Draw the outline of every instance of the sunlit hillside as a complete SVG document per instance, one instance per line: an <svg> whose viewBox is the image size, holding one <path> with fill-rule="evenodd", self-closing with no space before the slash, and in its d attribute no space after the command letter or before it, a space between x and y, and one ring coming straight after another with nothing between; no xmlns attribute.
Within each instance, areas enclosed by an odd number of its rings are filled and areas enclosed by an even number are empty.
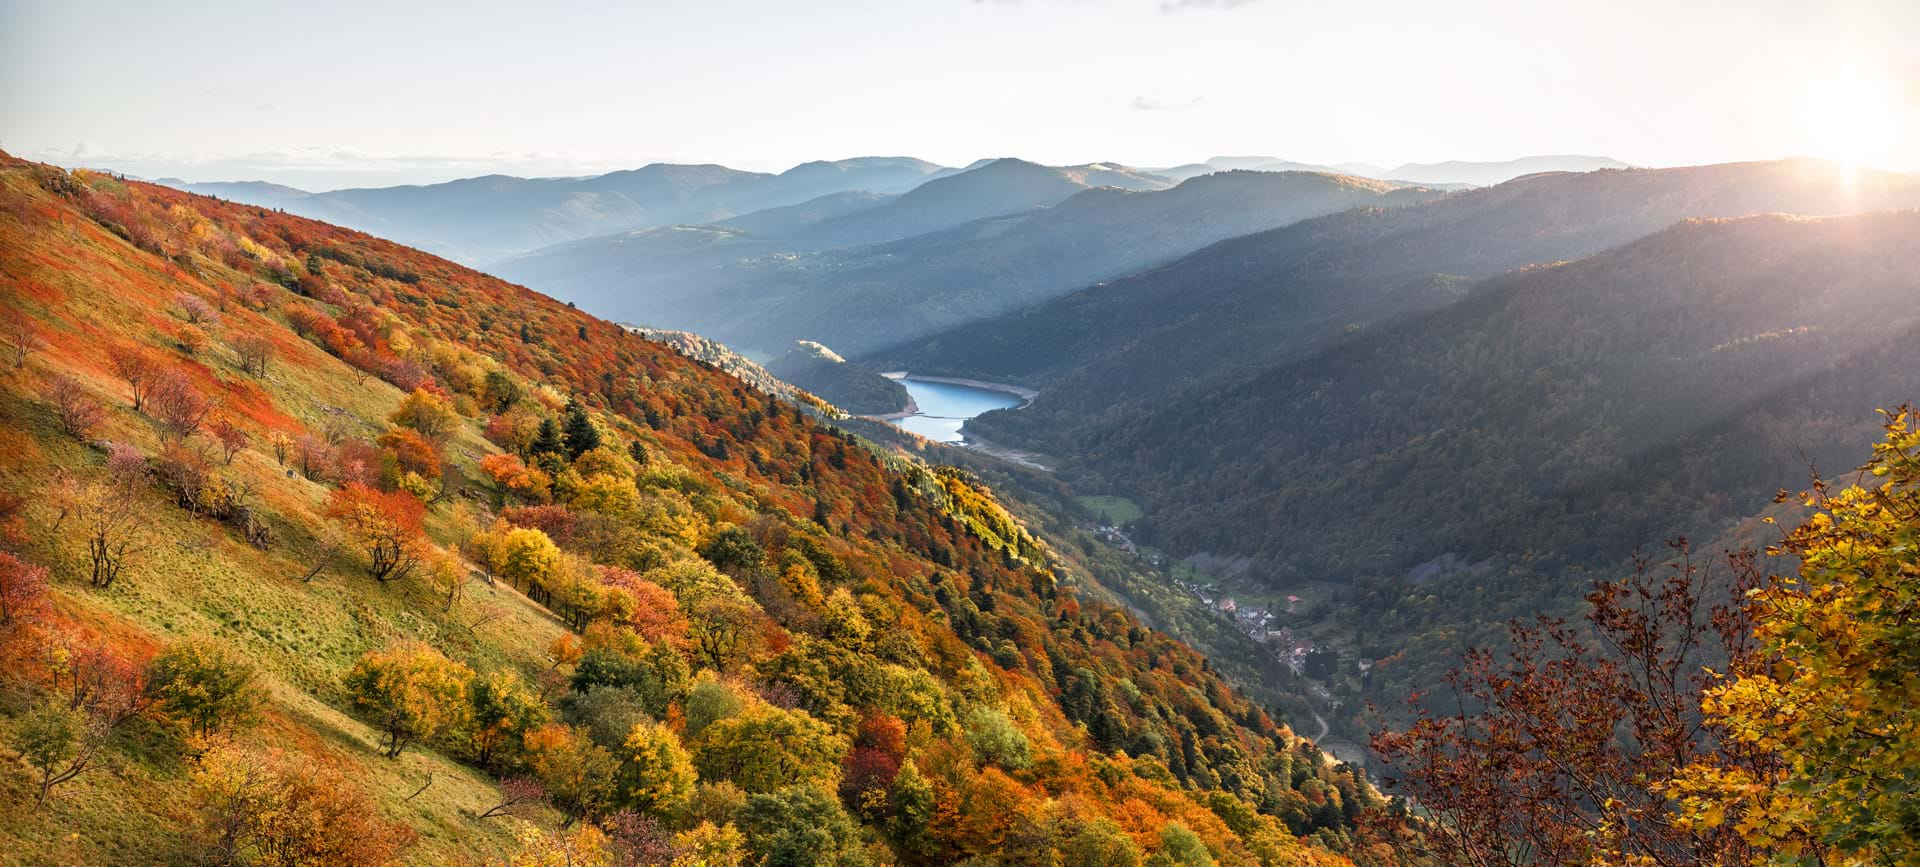
<svg viewBox="0 0 1920 867"><path fill-rule="evenodd" d="M828 864L1387 864L1400 833L1387 805L1353 769L1335 765L1223 683L1200 656L1056 579L1051 554L969 474L894 458L710 367L571 307L403 246L273 211L9 158L0 167L0 419L1 740L14 758L0 775L0 836L13 863Z"/></svg>

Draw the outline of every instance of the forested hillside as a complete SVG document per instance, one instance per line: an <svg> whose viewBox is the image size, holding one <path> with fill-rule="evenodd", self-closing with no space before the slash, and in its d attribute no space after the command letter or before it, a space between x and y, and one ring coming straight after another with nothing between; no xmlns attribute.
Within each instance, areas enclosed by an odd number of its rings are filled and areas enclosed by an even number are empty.
<svg viewBox="0 0 1920 867"><path fill-rule="evenodd" d="M138 862L636 864L1232 864L1389 863L1396 840L1384 805L1353 769L1334 765L1221 681L1202 657L1058 580L1050 553L971 475L886 455L700 362L560 303L403 246L281 213L8 158L0 166L0 332L6 351L0 425L0 736L15 757L1 777L0 834L24 863Z"/></svg>
<svg viewBox="0 0 1920 867"><path fill-rule="evenodd" d="M1673 534L1712 539L1766 506L1774 491L1803 482L1810 467L1846 468L1881 432L1872 408L1897 406L1920 393L1920 320L1905 308L1920 289L1920 211L1817 219L1772 216L1694 221L1585 260L1521 270L1487 282L1446 310L1358 333L1302 361L1272 369L1198 403L1162 406L1092 440L1076 478L1094 489L1127 491L1146 505L1145 536L1178 552L1223 551L1254 557L1256 581L1276 589L1332 580L1349 586L1323 615L1353 630L1361 658L1397 657L1372 675L1386 695L1425 687L1466 623L1483 630L1508 617L1562 609L1586 589L1586 576L1604 575Z"/></svg>
<svg viewBox="0 0 1920 867"><path fill-rule="evenodd" d="M783 213L727 222L727 228L658 230L566 245L503 263L501 274L609 314L671 323L741 346L778 354L793 339L816 339L851 355L872 354L964 323L1038 303L1096 281L1155 265L1224 239L1352 208L1405 204L1433 198L1438 192L1333 174L1233 172L1200 177L1164 191L1074 187L1054 170L1023 163L1012 179L1018 195L971 209L968 221L910 237L911 220L875 219L884 243L847 247L833 220L796 224ZM991 166L926 184L896 204L941 193L978 173L997 170Z"/></svg>
<svg viewBox="0 0 1920 867"><path fill-rule="evenodd" d="M1336 342L1354 330L1455 303L1469 282L1522 266L1582 257L1660 230L1681 219L1766 213L1835 214L1920 205L1920 181L1910 176L1852 170L1814 160L1539 175L1406 207L1340 213L1217 244L1172 264L949 332L896 352L878 354L877 364L1042 387L1042 396L1020 412L984 415L973 427L987 438L1067 454L1084 446L1080 438L1109 424L1097 419L1119 407L1204 401L1210 393Z"/></svg>

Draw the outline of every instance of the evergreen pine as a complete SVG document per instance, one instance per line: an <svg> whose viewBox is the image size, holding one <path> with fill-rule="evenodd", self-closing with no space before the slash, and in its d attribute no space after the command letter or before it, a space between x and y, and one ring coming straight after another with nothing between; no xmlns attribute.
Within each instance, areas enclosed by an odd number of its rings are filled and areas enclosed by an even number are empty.
<svg viewBox="0 0 1920 867"><path fill-rule="evenodd" d="M559 455L565 453L566 446L561 437L560 430L550 417L542 420L535 437L529 448L530 455L554 454Z"/></svg>
<svg viewBox="0 0 1920 867"><path fill-rule="evenodd" d="M592 422L584 406L576 399L570 399L566 409L565 437L566 453L570 459L577 459L580 455L601 445L601 438L599 432Z"/></svg>

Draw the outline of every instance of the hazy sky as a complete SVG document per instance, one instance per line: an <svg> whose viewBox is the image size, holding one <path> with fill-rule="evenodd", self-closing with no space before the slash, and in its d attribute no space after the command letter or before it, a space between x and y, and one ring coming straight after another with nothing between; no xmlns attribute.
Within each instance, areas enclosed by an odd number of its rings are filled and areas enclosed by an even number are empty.
<svg viewBox="0 0 1920 867"><path fill-rule="evenodd" d="M868 3L771 0L597 3L122 2L0 0L0 148L31 158L202 180L263 178L310 188L435 181L483 173L584 174L660 161L701 161L774 171L808 159L904 153L951 165L1007 154L1056 164L1111 160L1146 166L1179 164L1221 154L1266 154L1309 162L1498 159L1533 153L1597 153L1652 166L1813 153L1905 170L1920 166L1920 0L1615 0L1335 0L877 0Z"/></svg>

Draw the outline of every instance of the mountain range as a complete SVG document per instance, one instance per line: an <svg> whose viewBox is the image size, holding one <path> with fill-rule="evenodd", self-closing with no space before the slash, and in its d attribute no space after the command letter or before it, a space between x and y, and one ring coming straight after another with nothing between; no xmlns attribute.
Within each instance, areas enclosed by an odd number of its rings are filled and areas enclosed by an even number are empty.
<svg viewBox="0 0 1920 867"><path fill-rule="evenodd" d="M1265 157L1219 157L1204 163L1150 172L1107 162L1044 168L1017 159L983 159L957 169L907 157L859 157L803 163L778 174L742 171L714 164L656 164L589 177L535 178L491 175L433 184L314 192L260 181L188 182L169 178L160 182L180 189L321 219L403 241L471 265L485 265L555 244L647 228L748 220L738 228L790 237L800 226L848 217L817 232L818 246L842 246L910 236L972 219L1057 202L1078 189L1108 185L1126 189L1154 189L1220 170L1323 171L1441 186L1493 183L1527 172L1625 165L1598 157L1532 157L1501 163L1410 164L1390 171L1353 163L1326 168ZM960 190L945 190L886 209L890 197L906 193L923 183L998 165ZM855 211L872 211L863 218L851 218Z"/></svg>
<svg viewBox="0 0 1920 867"><path fill-rule="evenodd" d="M1037 302L1100 280L1161 263L1220 240L1350 208L1391 206L1433 198L1439 191L1345 176L1310 173L1230 172L1195 178L1172 187L1136 182L1141 189L1086 184L1138 177L1116 172L1100 175L1006 160L932 182L876 209L797 227L784 239L742 232L740 220L718 227L674 227L584 241L523 256L497 266L501 275L617 317L696 330L746 350L774 351L796 339L816 339L854 357ZM930 227L925 233L859 246L838 246L853 234L868 240ZM944 214L932 223L914 215Z"/></svg>
<svg viewBox="0 0 1920 867"><path fill-rule="evenodd" d="M524 178L494 175L429 185L335 190L317 193L257 182L173 184L181 189L325 220L409 243L469 264L488 262L547 245L639 227L713 221L855 189L884 195L902 192L949 169L912 158L864 157L855 159L804 163L779 174L747 172L716 165L657 164L585 178Z"/></svg>
<svg viewBox="0 0 1920 867"><path fill-rule="evenodd" d="M1357 329L1458 301L1472 282L1515 268L1586 256L1665 228L1682 219L1780 212L1820 216L1920 205L1920 177L1859 171L1819 161L1797 160L1695 167L1533 175L1490 188L1456 192L1405 207L1346 211L1224 241L1167 264L876 354L872 362L888 367L1012 382L1049 391L1024 411L982 419L998 434L1065 448L1081 421L1126 405L1165 402L1182 389L1209 389L1316 350Z"/></svg>
<svg viewBox="0 0 1920 867"><path fill-rule="evenodd" d="M1204 162L1147 170L1162 176L1178 180L1225 171L1306 171L1329 172L1443 187L1490 186L1529 174L1545 172L1584 172L1607 168L1628 168L1628 164L1607 157L1574 155L1538 155L1502 161L1449 161L1434 163L1408 163L1392 168L1353 162L1319 165L1262 156L1214 157Z"/></svg>

